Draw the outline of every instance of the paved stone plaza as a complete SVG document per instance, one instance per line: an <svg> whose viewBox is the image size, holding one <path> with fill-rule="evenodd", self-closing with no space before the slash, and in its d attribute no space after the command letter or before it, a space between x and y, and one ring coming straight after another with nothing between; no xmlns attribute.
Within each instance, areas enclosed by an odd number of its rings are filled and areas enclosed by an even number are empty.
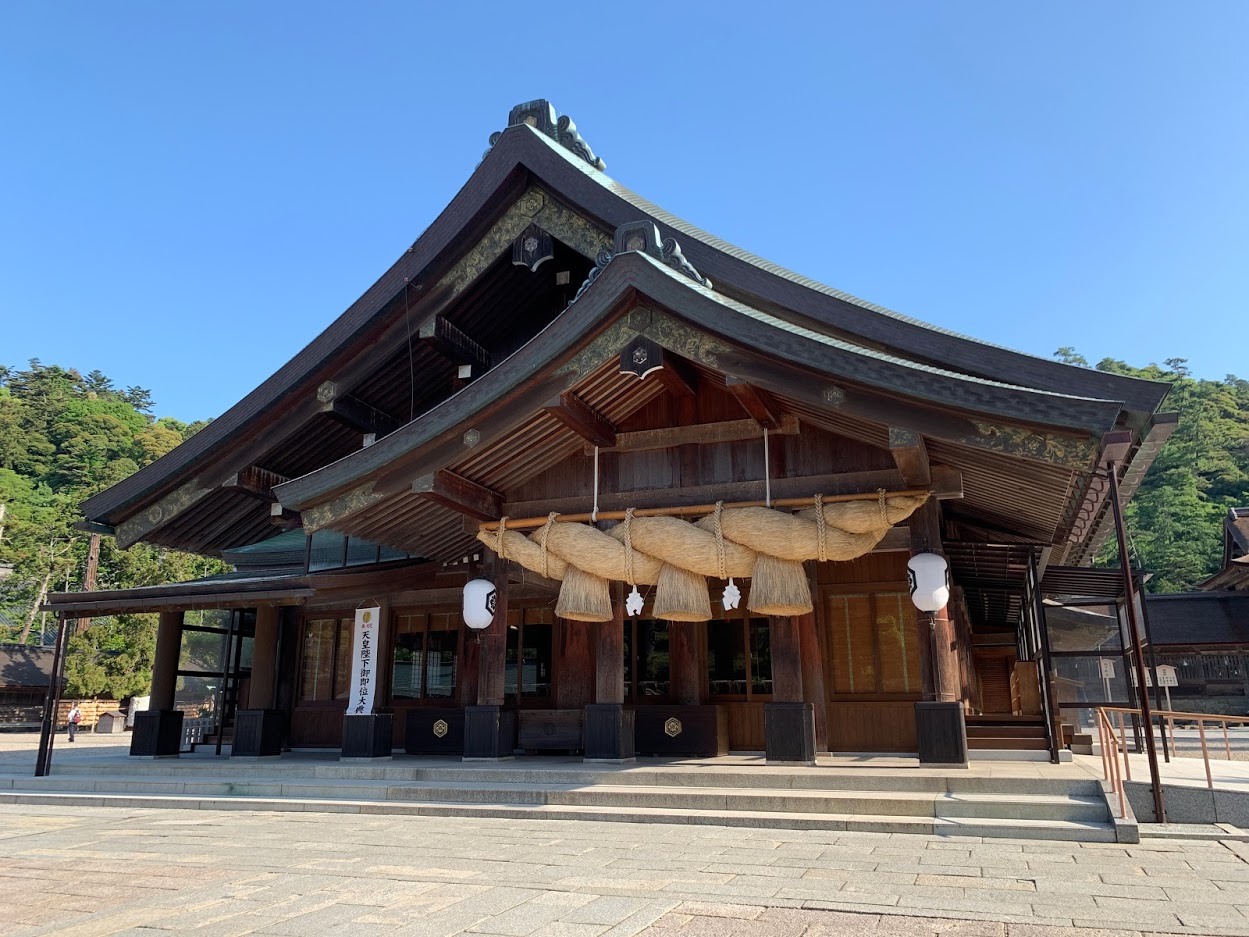
<svg viewBox="0 0 1249 937"><path fill-rule="evenodd" d="M0 805L0 935L146 935L174 932L210 937L250 934L301 937L356 934L417 935L487 934L562 937L704 935L779 937L854 934L1081 935L1072 925L1102 934L1140 932L1249 935L1249 843L1158 839L1135 846L644 824L375 816L355 814L105 808L58 808Z"/></svg>

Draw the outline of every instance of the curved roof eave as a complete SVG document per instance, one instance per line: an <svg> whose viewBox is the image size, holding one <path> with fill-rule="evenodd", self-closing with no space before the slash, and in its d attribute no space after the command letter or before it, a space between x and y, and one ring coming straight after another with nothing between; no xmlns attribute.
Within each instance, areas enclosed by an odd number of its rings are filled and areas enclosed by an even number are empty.
<svg viewBox="0 0 1249 937"><path fill-rule="evenodd" d="M83 502L82 509L89 520L114 524L183 479L203 470L233 438L255 431L261 419L279 409L303 389L310 393L375 320L406 281L419 282L463 232L490 211L497 196L520 171L531 173L559 196L610 228L638 219L639 210L662 227L682 235L687 258L708 275L781 306L800 317L925 360L940 361L994 381L1024 383L1049 391L1065 389L1094 398L1123 400L1127 409L1154 412L1170 386L1071 366L981 342L904 317L798 275L726 243L648 202L523 123L505 130L454 198L413 244L365 293L310 343L258 387L189 440L121 482Z"/></svg>
<svg viewBox="0 0 1249 937"><path fill-rule="evenodd" d="M438 442L446 443L508 394L535 379L590 338L631 291L667 308L679 308L678 315L700 330L716 335L740 348L768 349L766 356L800 372L822 374L833 380L910 398L918 402L1015 421L1029 422L1096 434L1112 428L1121 409L1120 402L1076 397L969 377L899 359L795 327L722 296L665 267L646 254L632 252L616 255L584 292L537 336L483 377L392 434L325 467L274 489L282 504L300 511L390 468L392 464Z"/></svg>

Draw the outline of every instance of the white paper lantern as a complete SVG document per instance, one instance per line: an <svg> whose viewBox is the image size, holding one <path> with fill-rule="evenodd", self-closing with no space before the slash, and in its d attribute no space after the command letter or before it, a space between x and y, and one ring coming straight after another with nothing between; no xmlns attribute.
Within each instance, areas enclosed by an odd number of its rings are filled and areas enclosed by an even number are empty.
<svg viewBox="0 0 1249 937"><path fill-rule="evenodd" d="M493 582L483 579L470 580L465 586L463 594L463 615L465 622L471 629L480 630L489 627L495 615L497 596L497 591Z"/></svg>
<svg viewBox="0 0 1249 937"><path fill-rule="evenodd" d="M908 562L908 568L911 598L915 606L922 612L937 612L948 604L950 596L950 587L947 562L944 557L932 552L924 552L912 556Z"/></svg>

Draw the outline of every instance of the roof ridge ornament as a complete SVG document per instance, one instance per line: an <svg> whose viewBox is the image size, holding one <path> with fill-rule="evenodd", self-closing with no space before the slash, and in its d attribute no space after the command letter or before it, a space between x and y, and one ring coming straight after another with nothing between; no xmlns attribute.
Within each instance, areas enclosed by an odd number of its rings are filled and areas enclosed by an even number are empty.
<svg viewBox="0 0 1249 937"><path fill-rule="evenodd" d="M713 288L712 282L700 273L685 257L677 241L671 237L662 239L657 225L650 221L637 221L624 224L617 228L614 237L613 250L600 250L596 257L596 263L572 300L576 301L602 272L616 255L628 252L645 253L709 289Z"/></svg>
<svg viewBox="0 0 1249 937"><path fill-rule="evenodd" d="M513 106L509 114L508 127L527 125L550 137L600 171L605 171L606 165L602 159L596 156L577 130L576 125L568 115L556 117L555 108L544 98ZM502 131L497 131L489 137L489 145L492 149L502 135Z"/></svg>

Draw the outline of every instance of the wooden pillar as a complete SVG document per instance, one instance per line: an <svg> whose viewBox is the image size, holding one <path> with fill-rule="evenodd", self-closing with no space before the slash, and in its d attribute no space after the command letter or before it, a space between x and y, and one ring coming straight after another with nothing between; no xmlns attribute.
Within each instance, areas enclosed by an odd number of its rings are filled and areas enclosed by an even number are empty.
<svg viewBox="0 0 1249 937"><path fill-rule="evenodd" d="M923 694L923 700L916 704L916 726L919 759L922 763L963 764L967 762L966 727L960 675L960 649L950 617L950 609L946 607L932 614L917 611L917 626ZM931 552L943 555L940 506L936 499L930 499L910 517L911 554Z"/></svg>
<svg viewBox="0 0 1249 937"><path fill-rule="evenodd" d="M596 626L595 702L586 706L584 716L584 754L586 760L614 762L632 760L635 750L633 710L624 711L624 646L623 642L624 608L623 583L616 582L611 585L613 618Z"/></svg>
<svg viewBox="0 0 1249 937"><path fill-rule="evenodd" d="M815 764L815 737L814 706L804 701L800 627L796 618L785 616L769 618L773 687L773 702L765 704L764 711L766 756L769 762Z"/></svg>
<svg viewBox="0 0 1249 937"><path fill-rule="evenodd" d="M699 664L699 641L706 623L690 622L670 622L669 629L670 668L671 691L674 703L678 705L699 705L702 701L703 674Z"/></svg>
<svg viewBox="0 0 1249 937"><path fill-rule="evenodd" d="M801 656L801 638L797 619L789 616L769 617L770 630L774 702L803 702L803 674Z"/></svg>
<svg viewBox="0 0 1249 937"><path fill-rule="evenodd" d="M817 751L828 751L827 716L827 704L825 692L823 658L820 642L816 615L813 611L796 619L800 641L803 701L812 705L814 719Z"/></svg>
<svg viewBox="0 0 1249 937"><path fill-rule="evenodd" d="M176 685L182 635L183 611L160 611L159 616L153 667L152 687L149 705L150 710L173 710L175 703Z"/></svg>
<svg viewBox="0 0 1249 937"><path fill-rule="evenodd" d="M602 704L624 704L624 672L623 663L624 653L623 638L624 612L619 583L612 583L613 596L612 607L613 617L610 621L597 623L597 630L594 703Z"/></svg>
<svg viewBox="0 0 1249 937"><path fill-rule="evenodd" d="M249 700L249 709L270 709L274 707L280 608L274 606L257 607L256 616Z"/></svg>
<svg viewBox="0 0 1249 937"><path fill-rule="evenodd" d="M487 548L483 565L483 577L493 581L496 591L496 605L493 619L483 634L479 651L479 682L477 698L478 705L493 706L502 706L504 702L508 605L508 582L506 562Z"/></svg>

